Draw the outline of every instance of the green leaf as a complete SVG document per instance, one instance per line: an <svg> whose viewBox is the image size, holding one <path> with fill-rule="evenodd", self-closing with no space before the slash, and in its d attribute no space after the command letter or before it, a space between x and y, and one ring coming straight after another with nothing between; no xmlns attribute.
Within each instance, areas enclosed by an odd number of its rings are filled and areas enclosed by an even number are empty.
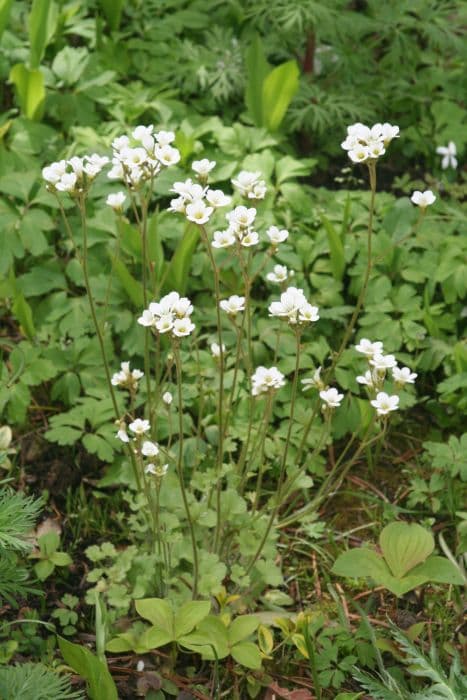
<svg viewBox="0 0 467 700"><path fill-rule="evenodd" d="M64 566L68 566L72 564L72 560L70 556L65 552L54 552L50 557L50 561L55 565L53 566L58 566L62 567Z"/></svg>
<svg viewBox="0 0 467 700"><path fill-rule="evenodd" d="M143 307L144 303L144 296L143 287L140 282L133 278L125 264L120 260L116 259L114 263L114 271L121 284L134 306L138 308Z"/></svg>
<svg viewBox="0 0 467 700"><path fill-rule="evenodd" d="M167 600L158 598L148 598L148 599L135 600L135 606L138 613L141 617L150 621L154 626L171 634L173 639L175 635L173 633L173 613L171 605Z"/></svg>
<svg viewBox="0 0 467 700"><path fill-rule="evenodd" d="M332 568L332 572L341 576L354 578L367 577L371 577L374 581L379 582L384 578L390 575L389 569L381 557L377 555L375 551L365 548L355 548L340 555Z"/></svg>
<svg viewBox="0 0 467 700"><path fill-rule="evenodd" d="M34 565L34 570L39 580L42 581L46 580L53 572L55 567L51 561L47 560L43 560L38 562Z"/></svg>
<svg viewBox="0 0 467 700"><path fill-rule="evenodd" d="M149 650L158 648L166 645L174 641L174 635L169 631L165 630L154 627L152 627L144 634L141 641L144 646Z"/></svg>
<svg viewBox="0 0 467 700"><path fill-rule="evenodd" d="M261 668L262 658L258 647L251 642L240 642L231 649L231 655L238 663L252 670L258 670Z"/></svg>
<svg viewBox="0 0 467 700"><path fill-rule="evenodd" d="M298 66L295 60L291 60L273 69L267 76L264 81L262 88L262 105L264 124L270 131L274 131L278 129L284 118L291 101L298 89L299 85L299 71Z"/></svg>
<svg viewBox="0 0 467 700"><path fill-rule="evenodd" d="M293 179L297 177L310 175L317 160L310 158L299 160L287 155L276 161L275 170L277 185L281 185L288 180Z"/></svg>
<svg viewBox="0 0 467 700"><path fill-rule="evenodd" d="M117 690L113 680L105 664L89 651L86 647L74 644L61 637L58 637L59 647L65 662L77 673L87 681L90 700L118 700Z"/></svg>
<svg viewBox="0 0 467 700"><path fill-rule="evenodd" d="M42 73L39 69L30 70L25 64L17 64L11 68L9 78L15 86L19 103L21 110L28 119L35 120L40 119L45 98L45 90L44 77Z"/></svg>
<svg viewBox="0 0 467 700"><path fill-rule="evenodd" d="M174 624L175 640L190 632L209 614L211 605L209 601L194 601L184 604L176 614Z"/></svg>
<svg viewBox="0 0 467 700"><path fill-rule="evenodd" d="M269 72L270 68L265 55L262 41L259 35L255 34L252 42L245 52L245 62L247 77L245 93L245 103L249 113L254 123L258 127L263 126L263 103L262 92L264 80Z"/></svg>
<svg viewBox="0 0 467 700"><path fill-rule="evenodd" d="M45 52L45 49L53 34L57 15L53 0L33 0L29 20L30 61L30 65L32 69L36 69L39 65Z"/></svg>
<svg viewBox="0 0 467 700"><path fill-rule="evenodd" d="M198 226L188 224L171 260L166 277L166 282L164 286L164 290L175 289L182 295L186 290L191 263L200 235L200 231Z"/></svg>
<svg viewBox="0 0 467 700"><path fill-rule="evenodd" d="M465 579L460 569L452 562L448 559L444 557L433 555L428 558L424 563L417 566L411 571L411 575L424 576L427 581L439 583L443 583L457 585L464 585Z"/></svg>
<svg viewBox="0 0 467 700"><path fill-rule="evenodd" d="M330 221L323 215L321 215L321 220L326 231L329 245L331 262L331 267L333 275L336 280L341 281L345 271L345 260L344 247L340 236Z"/></svg>
<svg viewBox="0 0 467 700"><path fill-rule="evenodd" d="M0 0L0 38L8 23L10 11L12 4L13 0Z"/></svg>
<svg viewBox="0 0 467 700"><path fill-rule="evenodd" d="M232 646L252 635L258 627L260 623L259 619L253 615L243 615L234 619L228 629L229 644Z"/></svg>
<svg viewBox="0 0 467 700"><path fill-rule="evenodd" d="M420 525L414 523L394 522L385 527L382 531L379 538L379 542L384 558L388 565L392 573L396 578L400 578L409 571L422 562L432 553L435 545L432 534Z"/></svg>
<svg viewBox="0 0 467 700"><path fill-rule="evenodd" d="M229 655L229 648L227 628L218 617L211 615L201 621L196 631L178 640L181 645L196 652L201 654L203 659L211 660L218 659L223 659Z"/></svg>
<svg viewBox="0 0 467 700"><path fill-rule="evenodd" d="M101 7L111 31L114 31L118 29L121 21L122 10L125 2L125 0L100 0L99 4Z"/></svg>
<svg viewBox="0 0 467 700"><path fill-rule="evenodd" d="M12 307L13 312L19 322L22 329L29 339L31 340L36 336L36 332L33 320L32 310L22 293L17 291L15 295Z"/></svg>

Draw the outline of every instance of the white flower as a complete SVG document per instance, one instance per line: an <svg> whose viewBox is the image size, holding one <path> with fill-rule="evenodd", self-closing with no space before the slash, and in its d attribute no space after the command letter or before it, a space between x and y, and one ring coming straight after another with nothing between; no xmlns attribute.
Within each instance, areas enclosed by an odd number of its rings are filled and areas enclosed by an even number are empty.
<svg viewBox="0 0 467 700"><path fill-rule="evenodd" d="M216 248L224 248L229 247L235 244L235 237L233 233L227 229L228 230L222 231L215 231L213 235L213 239L212 246Z"/></svg>
<svg viewBox="0 0 467 700"><path fill-rule="evenodd" d="M66 170L67 164L65 160L61 160L53 163L49 166L44 167L42 170L42 175L45 181L51 185L55 185L61 178L65 174Z"/></svg>
<svg viewBox="0 0 467 700"><path fill-rule="evenodd" d="M236 228L247 228L252 225L255 219L256 215L256 208L248 208L244 206L237 206L234 210L225 215L230 225Z"/></svg>
<svg viewBox="0 0 467 700"><path fill-rule="evenodd" d="M201 160L197 160L192 163L192 168L201 178L206 178L214 167L215 167L216 163L215 161L210 161L207 159L203 159Z"/></svg>
<svg viewBox="0 0 467 700"><path fill-rule="evenodd" d="M386 148L392 139L399 137L399 127L388 123L376 123L371 128L361 123L355 123L347 128L347 138L341 143L341 147L348 152L349 158L354 162L358 163L370 160L375 160L384 154Z"/></svg>
<svg viewBox="0 0 467 700"><path fill-rule="evenodd" d="M145 665L144 660L138 660L136 668L137 671L140 672L144 671Z"/></svg>
<svg viewBox="0 0 467 700"><path fill-rule="evenodd" d="M455 143L451 140L446 147L441 146L436 149L436 153L443 156L442 159L441 166L444 170L450 167L456 169L458 165L458 161L456 157L457 153L457 149Z"/></svg>
<svg viewBox="0 0 467 700"><path fill-rule="evenodd" d="M161 478L167 474L168 468L168 464L160 465L156 465L152 463L149 463L144 470L146 474L150 474L157 477L157 478Z"/></svg>
<svg viewBox="0 0 467 700"><path fill-rule="evenodd" d="M336 388L328 388L319 392L319 395L325 405L331 408L339 407L344 396L343 394L340 394Z"/></svg>
<svg viewBox="0 0 467 700"><path fill-rule="evenodd" d="M174 132L170 131L164 131L162 130L154 134L154 136L159 146L167 146L175 140L175 136Z"/></svg>
<svg viewBox="0 0 467 700"><path fill-rule="evenodd" d="M323 390L325 386L321 378L321 372L322 368L320 365L313 373L312 377L301 379L302 386L302 390L305 391L311 388L317 388Z"/></svg>
<svg viewBox="0 0 467 700"><path fill-rule="evenodd" d="M186 210L186 216L188 220L200 225L207 223L209 220L209 218L213 211L213 207L207 207L205 203L201 200L197 200L187 205Z"/></svg>
<svg viewBox="0 0 467 700"><path fill-rule="evenodd" d="M76 173L72 172L73 173L66 173L62 175L59 181L55 183L55 187L58 191L67 192L71 192L75 190L77 182L77 177Z"/></svg>
<svg viewBox="0 0 467 700"><path fill-rule="evenodd" d="M148 457L153 457L159 454L159 447L156 443L149 441L144 441L141 447L141 455Z"/></svg>
<svg viewBox="0 0 467 700"><path fill-rule="evenodd" d="M399 131L399 127L395 125L392 125L389 123L382 124L381 134L385 147L389 144L391 140L400 136Z"/></svg>
<svg viewBox="0 0 467 700"><path fill-rule="evenodd" d="M381 355L383 351L383 343L379 341L372 342L366 338L362 338L359 343L355 348L358 352L364 354L366 357L371 358L375 355Z"/></svg>
<svg viewBox="0 0 467 700"><path fill-rule="evenodd" d="M211 353L213 357L218 358L220 357L221 353L221 349L218 343L214 342L210 345L210 347ZM225 344L222 344L222 353L224 354L226 350Z"/></svg>
<svg viewBox="0 0 467 700"><path fill-rule="evenodd" d="M181 157L179 151L169 145L165 145L161 146L156 146L154 152L157 159L161 164L168 167L169 166L174 165L179 162Z"/></svg>
<svg viewBox="0 0 467 700"><path fill-rule="evenodd" d="M195 328L195 324L191 322L189 316L184 318L178 318L174 321L173 326L173 335L177 337L185 337L191 334L191 333Z"/></svg>
<svg viewBox="0 0 467 700"><path fill-rule="evenodd" d="M117 137L112 141L112 149L115 151L119 152L123 150L124 148L128 148L130 144L130 140L128 136L125 135L121 135L123 136Z"/></svg>
<svg viewBox="0 0 467 700"><path fill-rule="evenodd" d="M276 264L271 272L266 275L266 279L271 282L282 283L286 281L289 275L287 267L282 265Z"/></svg>
<svg viewBox="0 0 467 700"><path fill-rule="evenodd" d="M172 311L178 318L182 318L186 316L190 316L193 312L194 308L190 300L186 297L180 297L179 299L175 300L172 306Z"/></svg>
<svg viewBox="0 0 467 700"><path fill-rule="evenodd" d="M256 396L269 391L278 389L285 385L285 379L283 374L275 367L267 368L260 366L251 377L252 387L252 395Z"/></svg>
<svg viewBox="0 0 467 700"><path fill-rule="evenodd" d="M394 367L392 370L392 375L395 382L401 386L405 384L414 384L415 380L418 375L410 370L408 367L401 367L403 368Z"/></svg>
<svg viewBox="0 0 467 700"><path fill-rule="evenodd" d="M155 322L154 325L157 331L161 334L166 333L170 331L174 328L174 317L172 313L162 314Z"/></svg>
<svg viewBox="0 0 467 700"><path fill-rule="evenodd" d="M76 176L78 177L82 176L84 168L84 158L78 157L79 156L74 156L68 160L67 163L72 169Z"/></svg>
<svg viewBox="0 0 467 700"><path fill-rule="evenodd" d="M250 247L258 244L259 242L259 236L257 232L253 231L250 231L243 236L242 236L240 240L240 244L244 247Z"/></svg>
<svg viewBox="0 0 467 700"><path fill-rule="evenodd" d="M237 190L244 196L250 199L263 199L267 190L264 180L261 180L261 172L256 172L242 171L236 176L238 177L232 179L232 183Z"/></svg>
<svg viewBox="0 0 467 700"><path fill-rule="evenodd" d="M371 405L375 407L378 415L386 415L390 412L398 409L399 405L399 397L396 395L390 396L385 392L379 392L374 400L371 400Z"/></svg>
<svg viewBox="0 0 467 700"><path fill-rule="evenodd" d="M301 306L299 310L299 314L298 318L300 322L304 322L308 323L315 322L319 320L319 308L308 303L307 303Z"/></svg>
<svg viewBox="0 0 467 700"><path fill-rule="evenodd" d="M124 443L128 443L129 442L129 438L127 434L126 430L122 429L118 430L116 437Z"/></svg>
<svg viewBox="0 0 467 700"><path fill-rule="evenodd" d="M270 226L266 233L272 245L276 246L284 241L288 238L289 234L287 230L285 229L280 230L277 226Z"/></svg>
<svg viewBox="0 0 467 700"><path fill-rule="evenodd" d="M359 145L352 150L348 151L348 155L351 160L356 163L365 162L370 156L370 152L367 146Z"/></svg>
<svg viewBox="0 0 467 700"><path fill-rule="evenodd" d="M186 208L186 200L181 196L170 200L170 205L168 211L185 214Z"/></svg>
<svg viewBox="0 0 467 700"><path fill-rule="evenodd" d="M436 197L431 190L427 190L422 193L421 191L414 191L411 197L411 201L416 205L423 209L430 205L434 203L436 199Z"/></svg>
<svg viewBox="0 0 467 700"><path fill-rule="evenodd" d="M206 199L210 206L214 208L218 208L222 207L227 206L231 203L231 197L225 195L223 191L219 189L215 190L208 189L206 193Z"/></svg>
<svg viewBox="0 0 467 700"><path fill-rule="evenodd" d="M162 396L162 400L166 405L170 405L172 403L173 399L173 397L171 393L167 391Z"/></svg>
<svg viewBox="0 0 467 700"><path fill-rule="evenodd" d="M396 359L394 355L390 355L375 354L371 360L370 358L370 364L378 371L382 372L392 368L396 367L397 363Z"/></svg>
<svg viewBox="0 0 467 700"><path fill-rule="evenodd" d="M234 316L241 311L244 311L245 307L245 297L236 295L231 295L228 299L220 301L220 308L230 315Z"/></svg>
<svg viewBox="0 0 467 700"><path fill-rule="evenodd" d="M145 149L141 147L132 148L128 147L121 150L119 156L121 161L126 167L130 168L142 165L146 162L147 158L147 153Z"/></svg>
<svg viewBox="0 0 467 700"><path fill-rule="evenodd" d="M156 320L157 320L153 313L149 309L145 309L142 314L137 320L138 324L146 327L150 327L155 326Z"/></svg>
<svg viewBox="0 0 467 700"><path fill-rule="evenodd" d="M135 140L140 141L147 150L151 150L154 146L153 125L143 126L145 125L139 125L133 130L132 135Z"/></svg>
<svg viewBox="0 0 467 700"><path fill-rule="evenodd" d="M121 362L121 370L113 375L111 379L112 385L117 386L125 386L132 387L136 386L138 380L144 376L144 373L138 369L130 370L130 362Z"/></svg>
<svg viewBox="0 0 467 700"><path fill-rule="evenodd" d="M129 424L129 428L135 435L140 436L146 433L150 430L150 424L148 420L144 419L137 418L133 422Z"/></svg>
<svg viewBox="0 0 467 700"><path fill-rule="evenodd" d="M375 387L374 379L372 374L370 370L367 370L364 375L360 375L356 377L356 381L360 384L365 385L372 389L376 388Z"/></svg>
<svg viewBox="0 0 467 700"><path fill-rule="evenodd" d="M272 302L269 307L269 315L287 319L289 323L294 325L300 322L308 323L319 319L318 308L310 305L306 298L302 289L298 289L294 287L289 287L286 291L281 294L280 301Z"/></svg>
<svg viewBox="0 0 467 700"><path fill-rule="evenodd" d="M188 178L187 180L183 181L178 181L174 183L171 192L175 193L184 199L193 202L197 200L203 199L206 193L207 188L203 188L199 183L193 183L192 179Z"/></svg>
<svg viewBox="0 0 467 700"><path fill-rule="evenodd" d="M126 196L124 192L121 191L119 192L107 195L106 204L112 208L116 211L121 211L124 201L125 203Z"/></svg>

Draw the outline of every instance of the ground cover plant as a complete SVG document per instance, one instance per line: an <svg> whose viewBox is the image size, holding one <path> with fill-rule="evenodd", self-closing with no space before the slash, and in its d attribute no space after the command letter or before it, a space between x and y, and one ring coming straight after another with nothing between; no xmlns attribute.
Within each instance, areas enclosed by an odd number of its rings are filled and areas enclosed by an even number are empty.
<svg viewBox="0 0 467 700"><path fill-rule="evenodd" d="M0 2L1 68L4 77L0 169L2 364L0 380L0 536L1 562L0 693L2 697L178 698L464 698L467 690L462 592L466 582L465 431L467 352L465 342L466 246L465 240L464 113L460 104L462 6L455 3L396 3L390 10L375 3L213 3L210 16L198 2ZM362 66L377 57L379 69L369 78Z"/></svg>

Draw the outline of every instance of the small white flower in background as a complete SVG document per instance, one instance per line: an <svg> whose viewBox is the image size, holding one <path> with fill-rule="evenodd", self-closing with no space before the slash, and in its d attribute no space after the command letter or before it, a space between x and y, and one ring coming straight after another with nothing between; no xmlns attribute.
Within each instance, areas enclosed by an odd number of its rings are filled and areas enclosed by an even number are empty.
<svg viewBox="0 0 467 700"><path fill-rule="evenodd" d="M143 456L149 457L153 457L159 455L159 447L156 443L149 441L144 441L141 447L141 452Z"/></svg>
<svg viewBox="0 0 467 700"><path fill-rule="evenodd" d="M146 474L150 474L158 478L161 478L167 474L169 464L160 465L156 465L151 463L146 466L144 470Z"/></svg>
<svg viewBox="0 0 467 700"><path fill-rule="evenodd" d="M122 428L120 429L119 429L116 435L116 437L124 443L128 443L129 442L129 438L125 428Z"/></svg>
<svg viewBox="0 0 467 700"><path fill-rule="evenodd" d="M269 315L286 319L290 324L295 325L299 323L308 323L317 321L319 318L319 311L318 307L312 306L307 300L302 289L293 287L289 287L286 291L281 294L280 301L272 302L269 307Z"/></svg>
<svg viewBox="0 0 467 700"><path fill-rule="evenodd" d="M129 424L129 428L134 434L138 436L142 436L150 430L150 424L148 420L144 419L137 418L133 422Z"/></svg>
<svg viewBox="0 0 467 700"><path fill-rule="evenodd" d="M334 408L339 407L345 394L340 394L336 388L328 388L319 392L319 395L324 405L330 408Z"/></svg>
<svg viewBox="0 0 467 700"><path fill-rule="evenodd" d="M154 142L155 144L153 133L152 133L154 128L153 125L144 126L139 124L132 133L133 138L138 141L141 142L145 149L151 151L154 149Z"/></svg>
<svg viewBox="0 0 467 700"><path fill-rule="evenodd" d="M202 225L208 222L210 216L214 210L213 207L209 207L201 200L195 200L186 206L186 216L188 220L199 225Z"/></svg>
<svg viewBox="0 0 467 700"><path fill-rule="evenodd" d="M261 179L261 172L241 171L236 177L231 180L234 187L238 190L241 195L250 199L254 199L259 200L264 198L267 191L265 181Z"/></svg>
<svg viewBox="0 0 467 700"><path fill-rule="evenodd" d="M399 137L399 127L388 123L381 124L381 123L374 124L371 128L361 123L355 123L347 128L347 138L341 143L341 147L348 152L349 158L354 162L358 163L370 160L375 160L384 155L386 148L393 139Z"/></svg>
<svg viewBox="0 0 467 700"><path fill-rule="evenodd" d="M286 266L276 264L274 267L272 272L270 272L266 275L266 279L271 282L282 283L286 282L290 274Z"/></svg>
<svg viewBox="0 0 467 700"><path fill-rule="evenodd" d="M121 370L113 375L111 379L112 386L121 386L127 388L135 389L137 386L138 380L144 376L144 373L138 369L130 370L130 362L121 362Z"/></svg>
<svg viewBox="0 0 467 700"><path fill-rule="evenodd" d="M144 671L145 665L144 660L139 660L137 663L136 669L139 673L140 672Z"/></svg>
<svg viewBox="0 0 467 700"><path fill-rule="evenodd" d="M208 204L214 208L219 208L227 206L231 203L231 197L224 194L222 190L218 189L216 190L208 189L205 196Z"/></svg>
<svg viewBox="0 0 467 700"><path fill-rule="evenodd" d="M230 247L235 244L235 235L228 229L224 231L215 231L213 235L213 239L212 246L215 248L223 248Z"/></svg>
<svg viewBox="0 0 467 700"><path fill-rule="evenodd" d="M192 166L193 171L197 173L201 178L205 179L213 169L216 165L216 161L210 161L206 159L199 160L193 161Z"/></svg>
<svg viewBox="0 0 467 700"><path fill-rule="evenodd" d="M43 168L42 171L42 175L47 184L54 185L60 181L61 177L65 174L67 165L66 160L61 160Z"/></svg>
<svg viewBox="0 0 467 700"><path fill-rule="evenodd" d="M399 406L399 396L395 395L391 396L384 392L379 392L376 397L376 399L370 401L371 405L375 407L378 415L386 415L392 411L398 410Z"/></svg>
<svg viewBox="0 0 467 700"><path fill-rule="evenodd" d="M166 405L170 405L172 403L173 399L173 397L171 393L167 391L162 396L162 400Z"/></svg>
<svg viewBox="0 0 467 700"><path fill-rule="evenodd" d="M175 140L175 136L174 132L170 131L164 131L162 130L154 134L155 139L160 146L165 146L171 144Z"/></svg>
<svg viewBox="0 0 467 700"><path fill-rule="evenodd" d="M392 375L394 380L398 385L403 386L406 384L414 384L418 373L413 372L407 367L398 368L397 366L392 369Z"/></svg>
<svg viewBox="0 0 467 700"><path fill-rule="evenodd" d="M258 244L259 242L259 236L257 232L253 231L250 231L244 235L241 239L240 241L240 245L244 247L250 247Z"/></svg>
<svg viewBox="0 0 467 700"><path fill-rule="evenodd" d="M118 212L122 210L123 205L126 199L126 196L124 192L121 191L116 193L111 194L107 195L106 204L116 211Z"/></svg>
<svg viewBox="0 0 467 700"><path fill-rule="evenodd" d="M170 200L170 205L168 211L176 213L180 213L185 214L186 208L186 201L182 196Z"/></svg>
<svg viewBox="0 0 467 700"><path fill-rule="evenodd" d="M260 366L251 377L252 387L252 395L257 396L261 394L266 393L271 390L276 390L285 385L285 379L283 374L275 367L267 368Z"/></svg>
<svg viewBox="0 0 467 700"><path fill-rule="evenodd" d="M451 140L446 147L441 146L436 148L436 153L442 156L442 160L441 165L442 169L446 169L450 167L456 169L458 165L457 154L457 149L455 143Z"/></svg>
<svg viewBox="0 0 467 700"><path fill-rule="evenodd" d="M427 190L423 192L419 191L414 191L411 197L411 201L416 205L423 209L424 209L428 206L432 205L435 201L436 197L431 190Z"/></svg>
<svg viewBox="0 0 467 700"><path fill-rule="evenodd" d="M203 199L206 193L207 189L197 183L193 183L192 179L190 178L184 181L178 181L174 183L172 188L170 191L175 193L188 202L193 202L197 200Z"/></svg>
<svg viewBox="0 0 467 700"><path fill-rule="evenodd" d="M162 146L156 146L154 152L156 159L163 165L168 167L169 166L177 164L180 160L181 156L178 150L169 145Z"/></svg>
<svg viewBox="0 0 467 700"><path fill-rule="evenodd" d="M61 178L55 185L55 187L58 191L65 192L72 192L76 189L77 183L77 176L74 172L72 173L65 173Z"/></svg>
<svg viewBox="0 0 467 700"><path fill-rule="evenodd" d="M371 370L367 370L364 375L360 375L356 377L356 381L360 384L368 386L371 390L376 388L375 379L372 374Z"/></svg>
<svg viewBox="0 0 467 700"><path fill-rule="evenodd" d="M372 342L366 338L362 338L359 343L355 348L358 352L364 354L366 357L371 358L375 355L381 355L383 351L383 343L379 341Z"/></svg>
<svg viewBox="0 0 467 700"><path fill-rule="evenodd" d="M276 246L281 243L288 239L289 233L286 229L280 229L276 226L272 226L266 231L266 235L267 235L272 245Z"/></svg>
<svg viewBox="0 0 467 700"><path fill-rule="evenodd" d="M220 308L228 314L232 316L236 316L239 312L244 311L245 307L245 297L236 295L231 295L228 299L220 301Z"/></svg>
<svg viewBox="0 0 467 700"><path fill-rule="evenodd" d="M221 354L221 349L218 343L214 342L210 345L210 347L211 353L214 358L219 358ZM222 344L222 353L224 354L226 350L225 344Z"/></svg>
<svg viewBox="0 0 467 700"><path fill-rule="evenodd" d="M397 362L395 356L390 354L389 355L375 354L369 361L372 366L379 372L384 372L397 366Z"/></svg>
<svg viewBox="0 0 467 700"><path fill-rule="evenodd" d="M311 388L317 388L320 390L325 390L325 385L321 377L322 366L319 366L313 373L312 377L301 379L302 386L302 390L305 391Z"/></svg>
<svg viewBox="0 0 467 700"><path fill-rule="evenodd" d="M183 337L187 336L194 330L195 326L191 321L190 317L193 311L193 306L187 297L182 297L176 292L171 292L160 299L160 302L151 302L148 309L145 309L137 320L140 325L153 328L161 334L167 333L171 332L172 337Z"/></svg>

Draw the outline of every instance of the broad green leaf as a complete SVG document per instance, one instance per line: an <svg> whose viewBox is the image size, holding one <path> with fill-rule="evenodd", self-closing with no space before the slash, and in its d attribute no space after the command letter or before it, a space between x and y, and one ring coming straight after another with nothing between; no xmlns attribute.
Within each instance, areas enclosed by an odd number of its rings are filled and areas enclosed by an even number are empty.
<svg viewBox="0 0 467 700"><path fill-rule="evenodd" d="M10 11L12 4L13 0L0 0L0 38L8 23Z"/></svg>
<svg viewBox="0 0 467 700"><path fill-rule="evenodd" d="M39 69L30 70L25 64L17 64L11 69L9 78L15 86L20 107L25 116L31 120L40 119L45 98L45 92L44 77L42 73Z"/></svg>
<svg viewBox="0 0 467 700"><path fill-rule="evenodd" d="M47 45L53 35L57 18L57 10L53 0L33 0L29 20L30 61L30 65L32 69L38 68L44 54Z"/></svg>
<svg viewBox="0 0 467 700"><path fill-rule="evenodd" d="M382 531L379 538L379 542L384 558L388 565L392 573L396 578L400 578L412 569L418 564L422 563L433 551L435 544L432 534L420 525L413 523L395 522L386 526Z"/></svg>
<svg viewBox="0 0 467 700"><path fill-rule="evenodd" d="M34 565L34 570L39 580L42 581L46 580L54 571L54 565L51 561L47 560L43 560L38 562Z"/></svg>
<svg viewBox="0 0 467 700"><path fill-rule="evenodd" d="M65 552L55 552L50 556L50 560L54 566L60 566L58 567L68 566L72 564L72 560L70 556Z"/></svg>
<svg viewBox="0 0 467 700"><path fill-rule="evenodd" d="M211 615L201 621L196 631L178 640L181 645L201 654L202 658L210 660L226 658L229 654L229 645L226 627L218 617Z"/></svg>
<svg viewBox="0 0 467 700"><path fill-rule="evenodd" d="M173 613L171 605L167 600L158 598L148 598L148 599L135 600L135 606L138 613L141 617L150 621L156 628L169 632L174 639L173 631Z"/></svg>
<svg viewBox="0 0 467 700"><path fill-rule="evenodd" d="M200 235L200 231L198 226L189 224L186 228L182 238L178 245L170 262L164 287L164 291L175 289L182 295L186 291L191 263Z"/></svg>
<svg viewBox="0 0 467 700"><path fill-rule="evenodd" d="M276 131L280 126L284 118L291 101L298 89L299 85L299 70L296 61L292 60L274 68L267 76L264 80L262 88L262 105L264 125L271 131Z"/></svg>
<svg viewBox="0 0 467 700"><path fill-rule="evenodd" d="M229 643L232 646L252 635L258 627L260 623L259 619L253 615L243 615L234 619L228 628Z"/></svg>
<svg viewBox="0 0 467 700"><path fill-rule="evenodd" d="M345 257L343 244L339 234L328 218L321 214L321 220L326 231L329 245L332 272L335 279L341 282L345 271Z"/></svg>
<svg viewBox="0 0 467 700"><path fill-rule="evenodd" d="M366 548L355 548L340 555L332 568L332 572L337 575L354 578L367 577L371 577L374 581L379 582L384 578L390 575L389 569L381 557L371 550Z"/></svg>
<svg viewBox="0 0 467 700"><path fill-rule="evenodd" d="M287 155L276 161L275 172L277 185L281 185L288 180L303 176L308 176L312 171L314 165L318 162L314 159L310 158L299 160Z"/></svg>
<svg viewBox="0 0 467 700"><path fill-rule="evenodd" d="M118 700L117 690L113 680L105 664L101 661L85 647L70 642L62 637L58 637L60 650L65 661L74 671L87 681L88 685L88 692L91 700Z"/></svg>
<svg viewBox="0 0 467 700"><path fill-rule="evenodd" d="M146 632L143 636L141 641L144 646L149 650L158 648L166 645L174 641L173 634L169 631L153 627Z"/></svg>
<svg viewBox="0 0 467 700"><path fill-rule="evenodd" d="M118 259L114 261L114 270L116 275L134 306L138 308L142 308L144 304L144 293L142 284L133 277L126 266L122 261Z"/></svg>
<svg viewBox="0 0 467 700"><path fill-rule="evenodd" d="M180 608L175 617L174 626L174 636L177 639L191 632L209 613L211 605L209 601L193 601L185 604Z"/></svg>
<svg viewBox="0 0 467 700"><path fill-rule="evenodd" d="M121 17L123 8L126 0L99 0L99 3L105 16L107 22L112 32L118 29L121 21Z"/></svg>
<svg viewBox="0 0 467 700"><path fill-rule="evenodd" d="M120 653L134 650L133 649L132 641L129 634L122 634L109 641L106 646L106 650L110 652L116 653Z"/></svg>
<svg viewBox="0 0 467 700"><path fill-rule="evenodd" d="M247 77L245 93L245 103L249 113L255 125L259 127L263 126L263 101L262 92L264 80L269 72L270 68L265 55L262 40L257 33L252 42L245 52L245 62Z"/></svg>
<svg viewBox="0 0 467 700"><path fill-rule="evenodd" d="M232 647L231 654L236 662L252 670L258 670L261 668L262 658L258 647L253 642L241 642Z"/></svg>
<svg viewBox="0 0 467 700"><path fill-rule="evenodd" d="M446 583L446 584L461 585L466 582L461 570L452 562L448 559L444 557L432 555L423 563L414 568L410 573L419 576L425 576L427 582Z"/></svg>
<svg viewBox="0 0 467 700"><path fill-rule="evenodd" d="M35 326L34 326L32 310L21 291L16 291L12 307L13 312L19 322L22 329L29 339L33 339L36 334Z"/></svg>
<svg viewBox="0 0 467 700"><path fill-rule="evenodd" d="M260 624L258 628L258 642L260 649L262 653L268 656L272 653L274 646L274 638L270 628L263 624Z"/></svg>

